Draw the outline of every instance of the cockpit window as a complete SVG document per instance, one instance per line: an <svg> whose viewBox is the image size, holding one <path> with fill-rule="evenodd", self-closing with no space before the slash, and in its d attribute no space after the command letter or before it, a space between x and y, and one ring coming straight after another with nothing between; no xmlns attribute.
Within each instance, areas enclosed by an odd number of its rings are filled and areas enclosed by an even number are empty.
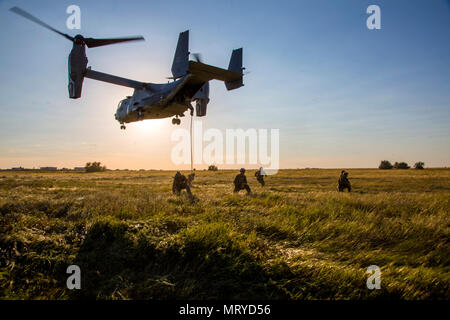
<svg viewBox="0 0 450 320"><path fill-rule="evenodd" d="M123 99L125 100L120 101L118 105L118 109L121 111L124 110L124 109L127 104L127 99Z"/></svg>

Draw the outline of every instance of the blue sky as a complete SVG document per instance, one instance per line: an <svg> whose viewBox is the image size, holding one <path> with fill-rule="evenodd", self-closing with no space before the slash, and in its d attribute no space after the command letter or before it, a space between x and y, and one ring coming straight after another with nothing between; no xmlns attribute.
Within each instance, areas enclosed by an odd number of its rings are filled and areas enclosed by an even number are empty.
<svg viewBox="0 0 450 320"><path fill-rule="evenodd" d="M0 35L2 39L0 66L0 168L22 165L26 167L54 165L60 167L80 166L89 161L101 161L111 168L175 168L170 159L172 126L169 119L130 124L125 131L119 129L114 114L118 101L133 93L131 89L85 79L82 99L70 100L67 91L67 56L71 48L71 42L8 11L13 6L21 7L58 29L73 35L80 33L89 37L106 37L142 34L147 41L87 49L89 64L93 69L147 82L165 82L165 77L170 76L170 68L179 31L190 29L190 52L201 52L206 63L226 68L232 48L244 47L244 64L250 73L246 75L244 88L228 92L220 82L212 82L207 118L203 118L203 128L280 128L280 162L282 168L323 167L376 167L382 159L409 162L424 161L427 166L450 166L450 2L442 0L422 1L363 1L359 0L257 1L75 1L66 1L0 1ZM67 30L66 25L66 9L71 3L81 7L81 30ZM371 3L381 7L381 30L368 30L366 26L366 9ZM189 121L183 121L182 126L188 127Z"/></svg>

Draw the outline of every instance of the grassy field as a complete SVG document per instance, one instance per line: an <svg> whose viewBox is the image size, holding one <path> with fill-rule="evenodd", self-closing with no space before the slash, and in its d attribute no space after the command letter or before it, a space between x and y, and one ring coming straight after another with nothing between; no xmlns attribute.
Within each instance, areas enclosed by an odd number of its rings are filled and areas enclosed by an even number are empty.
<svg viewBox="0 0 450 320"><path fill-rule="evenodd" d="M200 200L191 205L184 191L181 197L171 195L172 171L130 171L95 173L76 173L0 172L0 299L73 299L86 298L109 299L407 299L450 299L450 247L449 243L450 169L400 170L348 170L353 193L337 193L336 188L340 170L315 170L282 170L275 176L266 177L266 188L259 187L251 170L247 174L254 195L233 194L232 180L238 171L197 172L192 191ZM80 265L82 275L82 290L66 290L66 267L72 264ZM370 290L366 287L367 269L371 264L381 267L381 290Z"/></svg>

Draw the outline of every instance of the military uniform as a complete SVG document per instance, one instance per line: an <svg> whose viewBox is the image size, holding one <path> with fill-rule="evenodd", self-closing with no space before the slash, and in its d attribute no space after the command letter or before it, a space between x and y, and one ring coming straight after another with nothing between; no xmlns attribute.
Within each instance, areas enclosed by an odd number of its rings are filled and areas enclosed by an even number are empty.
<svg viewBox="0 0 450 320"><path fill-rule="evenodd" d="M259 170L255 172L255 176L257 180L261 185L261 186L265 186L264 175L261 173L262 169L261 167Z"/></svg>
<svg viewBox="0 0 450 320"><path fill-rule="evenodd" d="M241 190L245 189L249 195L251 192L250 188L248 185L247 180L245 174L245 169L241 169L239 174L235 177L234 182L235 187L234 189L234 193L238 192Z"/></svg>
<svg viewBox="0 0 450 320"><path fill-rule="evenodd" d="M349 181L347 177L348 176L348 172L344 171L342 171L340 177L338 181L338 188L339 192L343 192L347 188L349 193L351 190L351 186Z"/></svg>
<svg viewBox="0 0 450 320"><path fill-rule="evenodd" d="M173 183L172 190L174 194L179 195L182 189L186 189L186 191L188 195L192 200L193 196L191 192L188 179L178 171L174 177Z"/></svg>

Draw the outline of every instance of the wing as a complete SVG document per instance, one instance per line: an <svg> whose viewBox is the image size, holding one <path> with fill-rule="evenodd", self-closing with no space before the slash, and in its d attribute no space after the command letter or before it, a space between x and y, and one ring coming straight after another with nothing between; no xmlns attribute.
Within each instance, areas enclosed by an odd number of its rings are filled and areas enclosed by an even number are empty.
<svg viewBox="0 0 450 320"><path fill-rule="evenodd" d="M96 80L110 83L114 84L133 88L138 89L145 87L145 83L112 75L92 70L88 68L86 71L85 77Z"/></svg>

